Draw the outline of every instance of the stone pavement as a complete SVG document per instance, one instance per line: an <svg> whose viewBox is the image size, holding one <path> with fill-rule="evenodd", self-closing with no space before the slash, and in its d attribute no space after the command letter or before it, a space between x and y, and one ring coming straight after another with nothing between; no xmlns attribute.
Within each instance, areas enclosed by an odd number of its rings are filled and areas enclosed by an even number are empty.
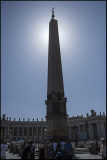
<svg viewBox="0 0 107 160"><path fill-rule="evenodd" d="M85 154L74 154L73 160L74 159L102 159L101 155ZM21 159L20 155L19 157L18 154L15 154L7 152L6 160L7 159ZM37 155L35 158L36 159L38 159Z"/></svg>
<svg viewBox="0 0 107 160"><path fill-rule="evenodd" d="M18 154L9 153L9 150L6 154L6 159L21 159L20 155L19 157Z"/></svg>
<svg viewBox="0 0 107 160"><path fill-rule="evenodd" d="M74 154L73 160L74 159L102 159L102 156L100 155L95 155L91 154L87 153L89 154Z"/></svg>
<svg viewBox="0 0 107 160"><path fill-rule="evenodd" d="M6 154L6 159L21 159L20 155L19 157L18 154L9 153L9 150ZM38 158L35 154L35 159L39 159Z"/></svg>

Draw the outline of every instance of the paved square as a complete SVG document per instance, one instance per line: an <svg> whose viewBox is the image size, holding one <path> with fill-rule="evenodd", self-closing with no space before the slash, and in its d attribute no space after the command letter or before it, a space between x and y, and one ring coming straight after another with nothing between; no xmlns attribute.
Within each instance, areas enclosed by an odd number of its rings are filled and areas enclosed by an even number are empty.
<svg viewBox="0 0 107 160"><path fill-rule="evenodd" d="M100 155L86 154L74 154L73 159L102 159L102 156ZM19 157L18 154L15 154L7 152L6 157L6 159L21 159L20 155ZM37 155L36 157L35 155L35 159L38 159Z"/></svg>
<svg viewBox="0 0 107 160"><path fill-rule="evenodd" d="M73 160L74 159L102 159L102 156L100 155L86 154L74 154Z"/></svg>

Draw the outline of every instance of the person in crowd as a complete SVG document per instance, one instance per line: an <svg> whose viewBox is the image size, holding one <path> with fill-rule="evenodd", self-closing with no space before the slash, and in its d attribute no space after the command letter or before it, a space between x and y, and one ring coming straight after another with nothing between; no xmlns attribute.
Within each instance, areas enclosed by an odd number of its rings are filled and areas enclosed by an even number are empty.
<svg viewBox="0 0 107 160"><path fill-rule="evenodd" d="M106 141L103 137L101 140L102 140L102 159L106 159Z"/></svg>
<svg viewBox="0 0 107 160"><path fill-rule="evenodd" d="M99 149L98 140L96 140L96 143L97 153L99 153Z"/></svg>
<svg viewBox="0 0 107 160"><path fill-rule="evenodd" d="M70 139L67 139L67 141L64 146L65 154L65 159L72 159L72 144L70 143Z"/></svg>
<svg viewBox="0 0 107 160"><path fill-rule="evenodd" d="M65 142L63 141L60 142L60 147L63 152L64 148Z"/></svg>
<svg viewBox="0 0 107 160"><path fill-rule="evenodd" d="M48 159L48 141L45 141L44 146L44 151L45 159Z"/></svg>
<svg viewBox="0 0 107 160"><path fill-rule="evenodd" d="M56 154L57 145L57 141L56 139L54 143L53 141L53 157L55 160Z"/></svg>
<svg viewBox="0 0 107 160"><path fill-rule="evenodd" d="M50 141L48 144L48 159L53 159L54 155L53 150L53 143Z"/></svg>
<svg viewBox="0 0 107 160"><path fill-rule="evenodd" d="M36 145L32 144L31 149L31 159L35 159L35 146Z"/></svg>
<svg viewBox="0 0 107 160"><path fill-rule="evenodd" d="M24 141L21 145L21 157L24 149L25 149L26 145L26 141Z"/></svg>
<svg viewBox="0 0 107 160"><path fill-rule="evenodd" d="M45 143L44 147L45 153L45 159L53 159L53 155L54 157L53 152L53 143L48 140L46 140Z"/></svg>
<svg viewBox="0 0 107 160"><path fill-rule="evenodd" d="M60 141L58 141L56 151L56 155L55 159L63 159L62 155L62 151L61 148Z"/></svg>
<svg viewBox="0 0 107 160"><path fill-rule="evenodd" d="M22 149L24 150L27 146L27 144L25 140L22 144Z"/></svg>
<svg viewBox="0 0 107 160"><path fill-rule="evenodd" d="M39 149L39 159L44 159L45 158L44 147L44 142L41 142Z"/></svg>
<svg viewBox="0 0 107 160"><path fill-rule="evenodd" d="M1 159L6 159L6 152L8 151L8 147L7 142L3 142L5 143L1 145Z"/></svg>
<svg viewBox="0 0 107 160"><path fill-rule="evenodd" d="M60 142L60 148L62 153L63 159L65 155L64 147L65 143L64 141L63 141Z"/></svg>
<svg viewBox="0 0 107 160"><path fill-rule="evenodd" d="M31 150L33 143L32 141L29 141L28 144L27 148L26 146L25 149L23 151L21 158L22 159L32 159L32 151Z"/></svg>

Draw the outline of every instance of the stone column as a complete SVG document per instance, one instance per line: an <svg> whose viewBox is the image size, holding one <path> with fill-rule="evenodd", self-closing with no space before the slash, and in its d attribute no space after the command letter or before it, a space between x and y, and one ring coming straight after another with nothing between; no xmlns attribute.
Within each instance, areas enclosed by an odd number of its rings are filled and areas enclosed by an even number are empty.
<svg viewBox="0 0 107 160"><path fill-rule="evenodd" d="M71 140L71 126L69 126L69 137Z"/></svg>
<svg viewBox="0 0 107 160"><path fill-rule="evenodd" d="M87 135L86 130L84 124L83 127L84 137L85 141L87 139Z"/></svg>
<svg viewBox="0 0 107 160"><path fill-rule="evenodd" d="M76 138L76 128L75 127L73 128L74 132L74 142Z"/></svg>
<svg viewBox="0 0 107 160"><path fill-rule="evenodd" d="M102 130L104 139L106 139L106 136L104 124L102 121L101 125L102 123Z"/></svg>
<svg viewBox="0 0 107 160"><path fill-rule="evenodd" d="M5 129L1 128L1 141L2 143L4 138L3 131Z"/></svg>
<svg viewBox="0 0 107 160"><path fill-rule="evenodd" d="M101 138L104 138L103 135L102 123L101 122L99 123L100 129L100 134Z"/></svg>
<svg viewBox="0 0 107 160"><path fill-rule="evenodd" d="M24 127L22 127L22 139L24 139Z"/></svg>
<svg viewBox="0 0 107 160"><path fill-rule="evenodd" d="M41 142L43 139L43 126L41 126Z"/></svg>
<svg viewBox="0 0 107 160"><path fill-rule="evenodd" d="M89 127L89 125L87 121L86 127L87 139L88 140L90 140L90 136Z"/></svg>
<svg viewBox="0 0 107 160"><path fill-rule="evenodd" d="M3 141L5 141L7 128L6 126L4 132L4 137Z"/></svg>
<svg viewBox="0 0 107 160"><path fill-rule="evenodd" d="M38 125L36 128L36 139L38 142Z"/></svg>
<svg viewBox="0 0 107 160"><path fill-rule="evenodd" d="M12 139L11 139L13 142L14 132L14 128L16 127L13 127L12 134Z"/></svg>
<svg viewBox="0 0 107 160"><path fill-rule="evenodd" d="M94 124L92 124L92 128L93 138L95 141L95 135L96 137L95 132L95 128Z"/></svg>
<svg viewBox="0 0 107 160"><path fill-rule="evenodd" d="M9 126L8 128L8 135L9 133Z"/></svg>
<svg viewBox="0 0 107 160"><path fill-rule="evenodd" d="M100 124L96 123L97 127L98 138L100 141L100 134L99 125Z"/></svg>
<svg viewBox="0 0 107 160"><path fill-rule="evenodd" d="M83 139L85 139L85 129L83 124Z"/></svg>
<svg viewBox="0 0 107 160"><path fill-rule="evenodd" d="M80 133L80 126L78 126L78 140L82 139L81 138Z"/></svg>
<svg viewBox="0 0 107 160"><path fill-rule="evenodd" d="M17 139L18 141L19 133L19 127L17 127Z"/></svg>
<svg viewBox="0 0 107 160"><path fill-rule="evenodd" d="M34 141L34 137L33 130L33 126L32 128L32 141Z"/></svg>
<svg viewBox="0 0 107 160"><path fill-rule="evenodd" d="M89 124L89 132L90 140L92 140L92 135L91 128L91 124Z"/></svg>
<svg viewBox="0 0 107 160"><path fill-rule="evenodd" d="M29 141L29 127L27 127L27 141Z"/></svg>
<svg viewBox="0 0 107 160"><path fill-rule="evenodd" d="M44 138L47 138L47 128L45 128L46 130L45 129L46 137Z"/></svg>

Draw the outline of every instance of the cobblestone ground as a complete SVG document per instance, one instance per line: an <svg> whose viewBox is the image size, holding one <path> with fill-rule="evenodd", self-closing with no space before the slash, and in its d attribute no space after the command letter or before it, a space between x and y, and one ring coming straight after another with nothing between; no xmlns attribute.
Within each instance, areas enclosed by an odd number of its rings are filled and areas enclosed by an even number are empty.
<svg viewBox="0 0 107 160"><path fill-rule="evenodd" d="M21 159L20 155L19 157L18 154L9 153L9 150L6 155L6 159ZM38 159L37 155L36 157L35 155L35 159Z"/></svg>
<svg viewBox="0 0 107 160"><path fill-rule="evenodd" d="M99 155L85 154L75 154L73 158L74 159L101 159L103 158ZM20 155L19 157L18 154L15 154L7 152L6 160L7 159L21 159ZM37 155L36 157L35 155L35 159L38 159Z"/></svg>
<svg viewBox="0 0 107 160"><path fill-rule="evenodd" d="M100 155L86 154L75 154L73 158L74 159L102 159L102 156Z"/></svg>

